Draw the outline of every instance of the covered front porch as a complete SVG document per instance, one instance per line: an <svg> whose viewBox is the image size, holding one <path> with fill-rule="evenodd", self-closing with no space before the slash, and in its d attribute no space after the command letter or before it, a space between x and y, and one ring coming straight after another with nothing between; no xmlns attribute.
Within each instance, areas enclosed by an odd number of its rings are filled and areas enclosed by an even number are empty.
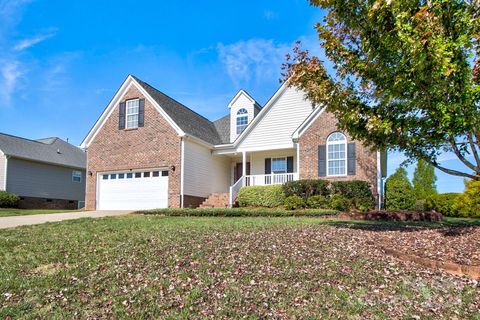
<svg viewBox="0 0 480 320"><path fill-rule="evenodd" d="M283 184L289 181L298 180L299 176L298 156L296 147L289 149L272 150L264 151L248 151L236 152L228 155L231 159L231 184L229 192L230 197L229 204L233 205L241 188L245 186L262 186Z"/></svg>

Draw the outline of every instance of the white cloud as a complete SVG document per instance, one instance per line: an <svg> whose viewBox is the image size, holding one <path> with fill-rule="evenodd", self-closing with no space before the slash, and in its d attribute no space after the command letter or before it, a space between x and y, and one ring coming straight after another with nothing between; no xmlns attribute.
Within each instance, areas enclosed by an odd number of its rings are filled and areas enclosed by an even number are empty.
<svg viewBox="0 0 480 320"><path fill-rule="evenodd" d="M14 51L21 51L33 46L43 41L52 37L57 33L55 31L44 34L37 35L30 38L24 39L18 42L13 48Z"/></svg>
<svg viewBox="0 0 480 320"><path fill-rule="evenodd" d="M264 15L265 19L271 21L269 20L273 20L277 18L278 16L279 15L275 12L271 10L264 10Z"/></svg>
<svg viewBox="0 0 480 320"><path fill-rule="evenodd" d="M15 60L7 60L1 62L1 66L0 73L1 77L0 80L0 95L1 101L8 105L10 105L11 97L16 88L20 78L24 74L21 68L21 64Z"/></svg>
<svg viewBox="0 0 480 320"><path fill-rule="evenodd" d="M41 42L56 35L56 29L52 28L44 29L43 32L28 38L23 39L19 41L12 36L18 33L14 30L22 19L22 13L25 8L32 0L0 0L0 107L10 105L14 94L20 94L19 86L29 81L27 75L31 74L35 68L37 61L33 58L24 54L24 51ZM54 73L59 73L56 69Z"/></svg>
<svg viewBox="0 0 480 320"><path fill-rule="evenodd" d="M231 79L236 86L240 86L240 84L247 84L253 79L258 82L267 79L280 78L281 65L284 60L285 54L291 51L291 45L283 43L277 43L272 40L260 39L249 39L251 40L241 41L226 45L220 42L217 47L219 58Z"/></svg>

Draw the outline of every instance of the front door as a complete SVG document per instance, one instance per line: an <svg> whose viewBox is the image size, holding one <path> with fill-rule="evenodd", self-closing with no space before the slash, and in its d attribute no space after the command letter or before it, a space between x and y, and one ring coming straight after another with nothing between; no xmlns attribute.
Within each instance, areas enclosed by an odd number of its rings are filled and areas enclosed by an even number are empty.
<svg viewBox="0 0 480 320"><path fill-rule="evenodd" d="M242 175L242 163L236 163L234 174L234 182L237 182ZM246 170L246 174L249 175L250 175L250 162L247 162Z"/></svg>

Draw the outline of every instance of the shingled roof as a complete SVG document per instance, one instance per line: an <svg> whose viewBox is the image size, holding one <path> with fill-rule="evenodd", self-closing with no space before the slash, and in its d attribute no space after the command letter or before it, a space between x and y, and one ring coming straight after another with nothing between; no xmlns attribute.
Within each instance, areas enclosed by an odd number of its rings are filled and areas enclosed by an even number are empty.
<svg viewBox="0 0 480 320"><path fill-rule="evenodd" d="M186 134L190 135L212 144L219 144L224 143L223 138L219 133L214 123L175 100L143 81L132 75L132 77L136 80L170 117Z"/></svg>
<svg viewBox="0 0 480 320"><path fill-rule="evenodd" d="M213 123L218 133L222 143L225 144L230 142L230 115L227 115L213 122Z"/></svg>
<svg viewBox="0 0 480 320"><path fill-rule="evenodd" d="M0 149L5 155L13 157L36 161L65 166L69 167L85 169L86 167L86 153L81 149L68 143L59 138L54 137L36 140L32 140L6 134L0 132Z"/></svg>

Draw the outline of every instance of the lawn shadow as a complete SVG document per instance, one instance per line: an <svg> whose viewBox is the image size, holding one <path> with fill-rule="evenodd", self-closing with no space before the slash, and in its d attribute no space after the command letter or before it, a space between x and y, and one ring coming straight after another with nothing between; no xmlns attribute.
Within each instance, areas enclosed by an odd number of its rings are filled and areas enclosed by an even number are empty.
<svg viewBox="0 0 480 320"><path fill-rule="evenodd" d="M412 222L400 221L384 221L374 220L370 221L362 220L334 220L326 222L329 225L339 228L344 228L368 231L381 232L393 231L406 232L412 232L436 229L446 237L453 237L467 234L480 227L480 219L447 218L442 221L437 222L417 221Z"/></svg>

